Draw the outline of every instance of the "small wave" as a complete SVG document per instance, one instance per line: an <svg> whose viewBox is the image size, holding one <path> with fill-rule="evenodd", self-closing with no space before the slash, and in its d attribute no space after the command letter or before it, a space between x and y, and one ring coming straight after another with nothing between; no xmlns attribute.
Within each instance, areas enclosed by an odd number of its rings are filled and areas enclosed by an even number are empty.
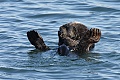
<svg viewBox="0 0 120 80"><path fill-rule="evenodd" d="M115 11L117 10L112 8L106 7L102 7L99 6L95 7L89 8L89 10L102 12L105 11L103 12L111 11Z"/></svg>
<svg viewBox="0 0 120 80"><path fill-rule="evenodd" d="M120 10L118 6L116 6L116 5L119 5L117 1L106 1L104 0L104 1L95 1L95 0L94 1L87 1L87 4L90 6L91 6L93 11L119 11ZM115 5L115 4L117 4Z"/></svg>
<svg viewBox="0 0 120 80"><path fill-rule="evenodd" d="M70 18L74 17L78 17L74 15L69 13L52 13L40 14L31 14L25 13L20 15L23 17L30 18L65 18L69 17L67 18L72 17Z"/></svg>
<svg viewBox="0 0 120 80"><path fill-rule="evenodd" d="M22 73L29 72L33 71L33 72L37 70L25 69L21 68L9 67L0 67L0 71L4 72L17 73Z"/></svg>
<svg viewBox="0 0 120 80"><path fill-rule="evenodd" d="M0 0L0 2L23 2L23 0Z"/></svg>

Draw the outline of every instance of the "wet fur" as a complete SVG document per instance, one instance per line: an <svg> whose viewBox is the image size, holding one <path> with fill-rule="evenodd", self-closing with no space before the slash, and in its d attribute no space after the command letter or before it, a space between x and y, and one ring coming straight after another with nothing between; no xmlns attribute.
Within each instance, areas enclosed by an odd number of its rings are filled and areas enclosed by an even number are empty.
<svg viewBox="0 0 120 80"><path fill-rule="evenodd" d="M64 44L71 50L76 52L83 53L81 52L86 52L92 49L93 47L94 49L95 43L96 43L100 40L101 34L101 30L96 28L91 28L90 30L84 25L80 23L72 22L73 23L68 23L60 27L58 33L59 40L58 45L60 46ZM43 51L51 49L45 44L43 39L36 31L32 30L33 31L28 31L27 34L28 39L32 45L34 45L36 49L42 50Z"/></svg>

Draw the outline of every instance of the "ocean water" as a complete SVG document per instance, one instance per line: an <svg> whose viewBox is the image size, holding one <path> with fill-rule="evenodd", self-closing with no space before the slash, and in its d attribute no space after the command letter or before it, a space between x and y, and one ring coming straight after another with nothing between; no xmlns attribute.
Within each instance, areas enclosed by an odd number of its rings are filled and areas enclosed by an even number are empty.
<svg viewBox="0 0 120 80"><path fill-rule="evenodd" d="M120 0L0 0L0 80L68 80L120 80ZM57 32L60 26L66 23L71 22L75 22L73 21L77 21L82 23L88 27L88 28L92 28L95 27L101 29L102 33L102 35L101 39L96 45L96 46L93 51L91 51L87 54L79 56L75 55L67 56L60 56L56 53L56 49L58 46L58 39ZM41 52L35 49L30 43L27 38L26 33L26 32L30 30L35 30L39 32L42 36L45 41L45 42L52 50L47 51L45 52Z"/></svg>

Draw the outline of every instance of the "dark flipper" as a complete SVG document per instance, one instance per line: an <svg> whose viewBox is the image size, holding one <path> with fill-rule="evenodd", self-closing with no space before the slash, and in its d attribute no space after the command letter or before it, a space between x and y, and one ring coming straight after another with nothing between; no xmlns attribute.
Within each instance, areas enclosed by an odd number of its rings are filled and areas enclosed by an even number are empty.
<svg viewBox="0 0 120 80"><path fill-rule="evenodd" d="M36 49L43 50L41 51L49 50L49 47L47 46L46 45L43 40L43 39L36 31L32 30L33 31L28 31L27 34L28 39L32 45L34 45Z"/></svg>

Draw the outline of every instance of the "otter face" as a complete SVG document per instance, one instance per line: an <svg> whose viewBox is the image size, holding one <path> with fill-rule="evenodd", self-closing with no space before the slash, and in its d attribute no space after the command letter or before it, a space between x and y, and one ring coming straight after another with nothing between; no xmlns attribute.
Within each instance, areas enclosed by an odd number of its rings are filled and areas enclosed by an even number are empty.
<svg viewBox="0 0 120 80"><path fill-rule="evenodd" d="M63 44L59 46L58 50L58 54L61 56L67 56L69 53L69 48L64 44Z"/></svg>

